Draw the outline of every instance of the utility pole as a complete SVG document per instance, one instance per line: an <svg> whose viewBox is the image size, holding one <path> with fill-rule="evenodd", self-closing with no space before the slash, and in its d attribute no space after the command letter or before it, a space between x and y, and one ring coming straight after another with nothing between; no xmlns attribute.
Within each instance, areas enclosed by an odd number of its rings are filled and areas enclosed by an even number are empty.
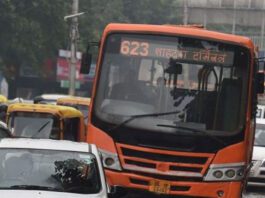
<svg viewBox="0 0 265 198"><path fill-rule="evenodd" d="M232 34L235 34L236 32L236 25L237 11L237 7L236 0L234 0L233 5L234 3L233 8L234 8L233 11L233 19L232 30Z"/></svg>
<svg viewBox="0 0 265 198"><path fill-rule="evenodd" d="M77 52L76 48L78 36L78 17L76 16L77 17L72 17L70 32L70 47L71 55L69 67L69 83L69 95L75 95L75 90L76 72L76 66L77 62L76 53ZM79 0L73 0L72 9L72 14L74 15L78 14Z"/></svg>
<svg viewBox="0 0 265 198"><path fill-rule="evenodd" d="M184 0L183 5L184 6L183 9L183 25L188 25L188 0ZM189 69L188 65L185 65L183 74L184 74L184 87L187 88L190 86L189 83ZM176 84L178 83L176 82L175 82Z"/></svg>
<svg viewBox="0 0 265 198"><path fill-rule="evenodd" d="M188 0L184 0L183 5L183 25L187 25L188 23Z"/></svg>

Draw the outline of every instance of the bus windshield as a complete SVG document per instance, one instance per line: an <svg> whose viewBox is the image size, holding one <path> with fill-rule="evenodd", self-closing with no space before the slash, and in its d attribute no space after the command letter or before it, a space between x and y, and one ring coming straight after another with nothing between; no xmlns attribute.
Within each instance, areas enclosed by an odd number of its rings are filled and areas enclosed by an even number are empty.
<svg viewBox="0 0 265 198"><path fill-rule="evenodd" d="M246 49L242 47L224 43L193 38L155 35L125 34L111 34L107 38L103 51L104 56L100 68L100 74L98 83L94 109L92 111L96 119L110 126L116 126L120 124L134 116L141 115L136 119L132 119L124 125L135 130L155 131L159 131L159 133L176 131L176 127L194 128L207 131L209 133L225 136L238 133L244 124L245 109L247 97L248 76L249 62L249 53ZM156 115L153 117L149 115Z"/></svg>

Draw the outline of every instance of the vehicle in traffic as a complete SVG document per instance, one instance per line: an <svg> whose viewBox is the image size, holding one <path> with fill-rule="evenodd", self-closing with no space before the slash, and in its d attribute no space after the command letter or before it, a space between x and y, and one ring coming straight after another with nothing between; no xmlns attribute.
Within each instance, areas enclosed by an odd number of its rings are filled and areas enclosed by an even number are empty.
<svg viewBox="0 0 265 198"><path fill-rule="evenodd" d="M0 139L5 138L11 138L12 136L12 135L5 122L1 121L0 122Z"/></svg>
<svg viewBox="0 0 265 198"><path fill-rule="evenodd" d="M145 197L151 197L155 194L166 194L180 196L203 197L241 197L245 184L245 178L249 170L251 159L254 135L255 105L256 91L260 93L264 92L263 75L258 74L253 42L248 38L240 36L221 33L193 27L160 25L122 24L110 24L105 28L101 39L97 64L96 79L94 84L88 129L88 142L96 144L102 154L106 174L110 185L122 187L129 191L134 190L144 191L151 194ZM89 68L91 57L88 53L83 53L82 66Z"/></svg>
<svg viewBox="0 0 265 198"><path fill-rule="evenodd" d="M85 198L107 198L107 188L102 165L98 151L95 145L90 145L86 143L78 143L69 141L65 141L38 139L31 139L23 138L15 139L4 139L0 140L0 158L1 162L0 169L0 190L1 198L13 198L17 197L22 198L33 198L37 197L48 198Z"/></svg>
<svg viewBox="0 0 265 198"><path fill-rule="evenodd" d="M56 105L46 104L30 104L18 103L16 104L9 105L7 112L7 125L11 132L13 136L17 137L38 138L58 139L65 140L70 140L80 142L86 142L86 134L83 114L78 110L74 108L70 107Z"/></svg>
<svg viewBox="0 0 265 198"><path fill-rule="evenodd" d="M0 103L7 103L8 101L8 100L5 96L0 94Z"/></svg>
<svg viewBox="0 0 265 198"><path fill-rule="evenodd" d="M248 187L265 187L265 113L265 106L263 105L258 105L258 107L256 117L256 128L254 146L253 150L252 163L251 169L248 178Z"/></svg>
<svg viewBox="0 0 265 198"><path fill-rule="evenodd" d="M265 117L265 105L257 105L256 119L256 123L259 124L260 124L264 123Z"/></svg>
<svg viewBox="0 0 265 198"><path fill-rule="evenodd" d="M65 97L67 97L70 95L56 94L44 94L34 97L33 102L35 104L56 104L57 100L57 99Z"/></svg>
<svg viewBox="0 0 265 198"><path fill-rule="evenodd" d="M56 104L58 105L69 106L77 109L83 113L84 119L85 124L87 125L88 121L89 108L90 102L90 98L82 97L72 96L68 96L70 97L66 97L58 98Z"/></svg>

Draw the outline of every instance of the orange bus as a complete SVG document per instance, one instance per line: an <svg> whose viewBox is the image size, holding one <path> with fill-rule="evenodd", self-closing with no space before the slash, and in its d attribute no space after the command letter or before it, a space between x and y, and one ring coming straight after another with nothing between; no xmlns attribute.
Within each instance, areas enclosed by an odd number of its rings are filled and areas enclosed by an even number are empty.
<svg viewBox="0 0 265 198"><path fill-rule="evenodd" d="M245 184L245 179L250 167L252 151L256 102L256 95L263 90L263 85L260 81L261 76L257 74L257 68L253 43L249 38L183 26L128 24L110 24L105 28L100 42L96 73L96 79L94 84L88 128L89 132L87 141L97 145L102 155L106 174L110 186L120 187L135 193L146 193L145 197L164 194L180 196L201 197L241 197ZM88 66L91 58L89 54L85 52L82 62L83 67Z"/></svg>

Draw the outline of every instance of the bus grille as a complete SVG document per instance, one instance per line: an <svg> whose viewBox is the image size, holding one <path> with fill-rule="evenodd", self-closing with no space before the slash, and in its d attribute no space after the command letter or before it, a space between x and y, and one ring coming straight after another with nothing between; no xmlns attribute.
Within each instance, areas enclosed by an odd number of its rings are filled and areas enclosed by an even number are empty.
<svg viewBox="0 0 265 198"><path fill-rule="evenodd" d="M191 177L203 177L203 176L210 164L215 154L201 153L193 153L173 151L168 151L157 149L140 147L122 144L117 143L117 147L119 155L123 169L128 170L131 172L135 172L151 173L155 174L176 176Z"/></svg>

